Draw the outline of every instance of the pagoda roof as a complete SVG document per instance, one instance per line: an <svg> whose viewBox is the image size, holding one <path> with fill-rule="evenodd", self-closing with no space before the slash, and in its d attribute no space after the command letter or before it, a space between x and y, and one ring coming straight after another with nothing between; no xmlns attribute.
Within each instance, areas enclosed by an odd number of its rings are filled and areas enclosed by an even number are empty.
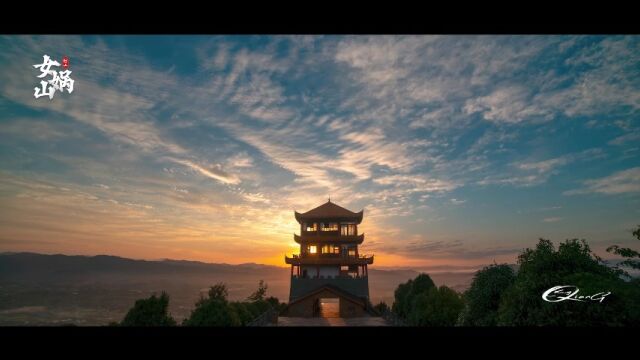
<svg viewBox="0 0 640 360"><path fill-rule="evenodd" d="M325 219L330 220L351 220L360 223L362 220L364 209L357 213L353 212L334 203L333 204L330 200L325 203L304 213L295 212L295 217L298 222L302 222L304 220L321 220Z"/></svg>

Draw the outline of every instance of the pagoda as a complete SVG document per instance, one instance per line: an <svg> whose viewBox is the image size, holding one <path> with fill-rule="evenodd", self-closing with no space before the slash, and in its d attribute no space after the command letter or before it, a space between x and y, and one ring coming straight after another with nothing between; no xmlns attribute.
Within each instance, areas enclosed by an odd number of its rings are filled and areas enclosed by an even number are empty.
<svg viewBox="0 0 640 360"><path fill-rule="evenodd" d="M303 213L294 212L295 217L300 226L300 235L294 234L294 241L300 245L300 253L291 257L285 256L285 263L291 265L291 279L289 303L287 311L289 316L318 316L318 305L321 298L338 298L340 302L340 317L366 316L370 309L367 265L373 264L373 257L360 254L357 246L364 242L364 234L358 234L358 226L363 220L363 210L356 213L335 204L329 199L325 204Z"/></svg>

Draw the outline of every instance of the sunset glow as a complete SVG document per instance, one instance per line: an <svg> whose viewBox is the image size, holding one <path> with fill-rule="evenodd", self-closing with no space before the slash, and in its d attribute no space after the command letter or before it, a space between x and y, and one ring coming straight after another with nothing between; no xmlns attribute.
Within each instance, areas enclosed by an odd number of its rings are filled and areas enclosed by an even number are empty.
<svg viewBox="0 0 640 360"><path fill-rule="evenodd" d="M375 255L375 267L470 267L497 262L515 262L518 253L544 236L557 242L569 238L586 238L597 253L606 257L605 246L632 242L628 230L638 223L640 212L640 43L638 37L506 36L383 37L313 36L152 37L148 36L8 36L0 39L0 238L0 251L97 255L106 254L139 259L182 259L235 264L252 262L284 266L284 256L299 251L292 235L300 230L293 211L306 211L330 200L355 212L364 209L364 220L358 230L367 236L360 252ZM75 92L52 98L33 98L37 72L33 67L46 54L59 60L68 55L75 82Z"/></svg>

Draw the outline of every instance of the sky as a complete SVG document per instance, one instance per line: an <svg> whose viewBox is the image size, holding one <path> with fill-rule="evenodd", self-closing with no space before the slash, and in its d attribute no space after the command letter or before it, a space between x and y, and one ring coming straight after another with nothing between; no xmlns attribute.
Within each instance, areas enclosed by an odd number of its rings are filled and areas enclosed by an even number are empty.
<svg viewBox="0 0 640 360"><path fill-rule="evenodd" d="M503 262L514 263L520 252L545 237L557 243L569 238L585 238L597 254L607 258L606 247L613 244L634 245L630 231L640 222L640 36L3 36L0 43L0 250L91 255L106 254L142 259L183 259L234 264L252 262L284 266L284 255L299 252L292 233L300 231L292 212L304 212L330 200L355 212L364 209L362 253L375 254L375 267L456 269ZM44 54L58 61L68 55L75 91L34 98Z"/></svg>

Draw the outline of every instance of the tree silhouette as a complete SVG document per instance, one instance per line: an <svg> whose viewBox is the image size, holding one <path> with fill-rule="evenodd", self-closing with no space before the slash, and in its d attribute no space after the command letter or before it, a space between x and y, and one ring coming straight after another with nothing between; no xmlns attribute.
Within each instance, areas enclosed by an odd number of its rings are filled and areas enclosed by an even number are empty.
<svg viewBox="0 0 640 360"><path fill-rule="evenodd" d="M267 285L264 281L265 280L260 280L259 283L258 289L248 297L248 300L253 301L261 301L265 298L268 286Z"/></svg>
<svg viewBox="0 0 640 360"><path fill-rule="evenodd" d="M141 299L136 301L132 309L130 309L120 324L122 326L175 326L177 322L168 314L169 296L164 292L158 297L154 294L150 297L146 299Z"/></svg>
<svg viewBox="0 0 640 360"><path fill-rule="evenodd" d="M412 309L408 317L409 323L415 326L454 326L464 305L462 298L457 292L443 285L438 288L434 287L425 292L419 293L415 298L412 305Z"/></svg>
<svg viewBox="0 0 640 360"><path fill-rule="evenodd" d="M615 254L627 259L619 263L619 265L629 267L635 269L640 269L640 252L637 251L630 248L624 248L617 245L612 245L606 249L607 252ZM632 232L633 236L638 240L640 240L640 225L636 225L638 226ZM628 277L631 276L625 271L622 272Z"/></svg>
<svg viewBox="0 0 640 360"><path fill-rule="evenodd" d="M411 325L420 326L454 326L461 311L464 306L464 302L459 294L445 286L437 288L428 274L420 274L416 278L398 286L394 294L395 300L392 308L394 313Z"/></svg>
<svg viewBox="0 0 640 360"><path fill-rule="evenodd" d="M480 270L475 274L469 289L465 293L464 298L466 302L465 308L461 315L459 325L468 326L495 326L497 323L497 312L499 307L502 294L512 285L516 278L514 271L509 265L505 264L498 265L494 264Z"/></svg>
<svg viewBox="0 0 640 360"><path fill-rule="evenodd" d="M223 283L219 283L213 286L209 289L207 298L202 298L196 303L196 307L188 318L183 321L183 325L188 326L245 326L264 313L271 307L277 311L281 311L285 304L281 304L277 298L273 297L266 297L267 285L263 280L259 280L258 289L243 302L237 301L229 302L227 298L228 294L227 286Z"/></svg>
<svg viewBox="0 0 640 360"><path fill-rule="evenodd" d="M498 312L498 325L519 326L617 326L636 325L640 323L640 287L620 278L620 272L605 265L591 250L585 240L571 239L560 244L557 250L549 240L541 239L534 249L526 249L518 258L520 269L512 286L502 295ZM543 300L541 296L546 290L558 285L572 285L580 288L580 295L589 295L601 292L611 292L602 303L590 301L566 301L551 303Z"/></svg>

